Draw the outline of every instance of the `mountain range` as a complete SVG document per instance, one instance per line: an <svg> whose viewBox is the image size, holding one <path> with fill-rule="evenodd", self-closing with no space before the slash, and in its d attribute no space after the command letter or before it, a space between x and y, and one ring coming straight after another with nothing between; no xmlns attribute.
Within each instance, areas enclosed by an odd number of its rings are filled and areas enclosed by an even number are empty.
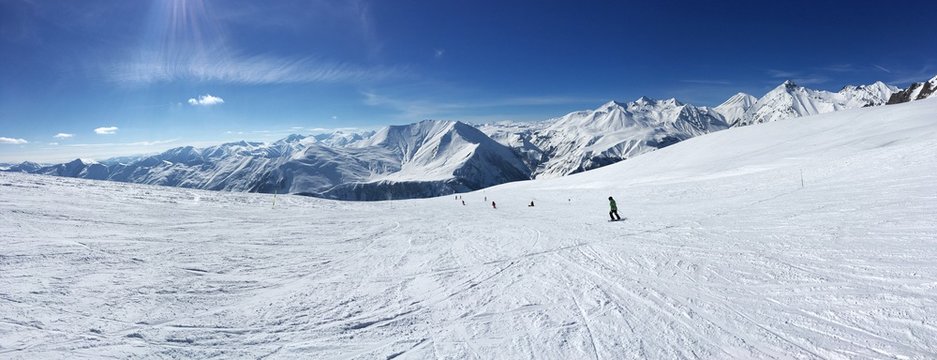
<svg viewBox="0 0 937 360"><path fill-rule="evenodd" d="M642 97L630 103L609 102L594 110L574 112L559 118L531 124L512 124L506 123L481 125L480 129L491 137L514 149L529 166L532 177L558 177L597 168L679 142L695 136L729 128L721 116L711 109L681 103L675 99L657 100Z"/></svg>
<svg viewBox="0 0 937 360"><path fill-rule="evenodd" d="M645 97L626 103L611 101L593 110L579 111L545 121L524 123L508 122L472 125L456 121L425 120L414 124L389 126L378 131L358 132L338 132L308 136L294 134L272 143L240 141L203 148L179 147L151 156L113 158L101 162L79 159L66 163L45 166L30 162L10 166L5 170L60 176L215 190L297 194L344 200L384 200L429 197L475 190L512 181L563 176L600 167L665 147L690 138L725 129L855 108L913 101L935 96L936 77L926 82L913 84L905 90L879 82L870 85L847 86L836 92L809 89L786 81L760 98L740 92L715 108L693 106L674 99L656 100Z"/></svg>
<svg viewBox="0 0 937 360"><path fill-rule="evenodd" d="M815 90L799 86L791 81L787 81L756 100L752 97L741 93L734 96L724 103L715 108L731 126L742 126L843 110L885 104L893 93L900 90L896 87L887 85L881 82L860 86L847 86L835 93L821 90Z"/></svg>

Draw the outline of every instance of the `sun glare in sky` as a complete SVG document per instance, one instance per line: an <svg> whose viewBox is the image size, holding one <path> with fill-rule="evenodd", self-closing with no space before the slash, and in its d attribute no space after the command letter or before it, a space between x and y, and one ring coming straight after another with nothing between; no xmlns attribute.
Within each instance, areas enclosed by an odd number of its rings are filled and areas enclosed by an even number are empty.
<svg viewBox="0 0 937 360"><path fill-rule="evenodd" d="M90 158L157 152L173 147L245 140L270 142L291 134L342 128L370 129L431 119L481 123L504 121L540 121L591 108L612 100L628 102L642 96L658 99L674 98L698 106L716 106L738 92L760 96L787 80L819 90L837 91L844 86L882 82L901 87L933 77L937 70L937 42L932 41L931 17L937 9L933 2L916 2L890 7L861 7L832 2L637 2L603 1L519 3L496 1L333 1L173 0L105 2L92 1L0 0L0 139L0 163L25 161L55 162L78 156ZM93 129L115 126L121 130L104 136Z"/></svg>

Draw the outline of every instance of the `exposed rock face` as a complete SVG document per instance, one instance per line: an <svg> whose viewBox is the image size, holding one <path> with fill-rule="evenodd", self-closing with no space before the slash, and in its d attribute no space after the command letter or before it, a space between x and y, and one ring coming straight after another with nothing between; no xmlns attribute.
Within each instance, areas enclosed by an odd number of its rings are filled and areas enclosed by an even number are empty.
<svg viewBox="0 0 937 360"><path fill-rule="evenodd" d="M934 97L937 92L937 75L935 77L925 82L917 82L910 85L907 89L896 92L888 100L887 104L896 104L925 99L927 98Z"/></svg>

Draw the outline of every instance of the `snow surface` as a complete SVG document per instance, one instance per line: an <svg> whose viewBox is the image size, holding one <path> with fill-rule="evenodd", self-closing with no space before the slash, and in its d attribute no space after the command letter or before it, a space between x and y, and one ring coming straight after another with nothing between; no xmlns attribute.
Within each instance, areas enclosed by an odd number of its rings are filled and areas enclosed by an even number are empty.
<svg viewBox="0 0 937 360"><path fill-rule="evenodd" d="M166 357L187 358L554 358L558 359L641 358L842 359L937 358L937 120L937 99L890 106L859 109L719 131L599 169L563 178L517 182L462 195L467 205L451 197L387 202L342 202L293 196L217 192L0 172L0 358ZM609 195L615 197L626 222L606 222Z"/></svg>

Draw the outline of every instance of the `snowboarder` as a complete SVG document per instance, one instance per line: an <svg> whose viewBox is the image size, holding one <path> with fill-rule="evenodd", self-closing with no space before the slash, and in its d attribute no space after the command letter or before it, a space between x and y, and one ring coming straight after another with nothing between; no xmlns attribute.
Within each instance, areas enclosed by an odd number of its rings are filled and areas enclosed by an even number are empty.
<svg viewBox="0 0 937 360"><path fill-rule="evenodd" d="M496 205L495 201L492 201L492 205L493 209L496 209Z"/></svg>
<svg viewBox="0 0 937 360"><path fill-rule="evenodd" d="M608 201L609 199L610 205L610 210L609 214L611 218L611 221L617 221L621 220L620 216L618 214L617 209L617 205L613 197L609 196Z"/></svg>

